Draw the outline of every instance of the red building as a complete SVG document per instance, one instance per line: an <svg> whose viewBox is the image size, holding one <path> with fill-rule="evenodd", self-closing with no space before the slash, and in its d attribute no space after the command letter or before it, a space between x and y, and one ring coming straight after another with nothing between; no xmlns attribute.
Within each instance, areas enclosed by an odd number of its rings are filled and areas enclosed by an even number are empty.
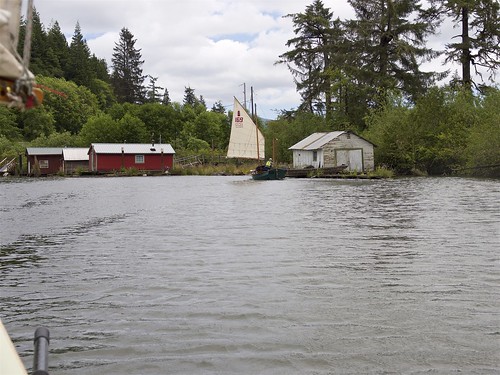
<svg viewBox="0 0 500 375"><path fill-rule="evenodd" d="M27 165L27 175L53 175L62 171L63 165L63 148L41 148L31 147L26 149Z"/></svg>
<svg viewBox="0 0 500 375"><path fill-rule="evenodd" d="M134 168L140 171L156 171L163 172L173 167L173 160L175 152L170 144L105 144L98 143L92 144L88 152L89 156L89 170L98 173L117 171L124 169Z"/></svg>

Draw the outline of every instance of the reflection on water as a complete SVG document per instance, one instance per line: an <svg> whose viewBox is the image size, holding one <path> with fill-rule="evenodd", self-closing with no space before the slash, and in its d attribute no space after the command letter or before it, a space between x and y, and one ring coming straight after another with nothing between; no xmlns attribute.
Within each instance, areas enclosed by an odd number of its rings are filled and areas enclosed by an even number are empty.
<svg viewBox="0 0 500 375"><path fill-rule="evenodd" d="M117 178L0 180L2 236L0 240L1 293L0 314L28 368L32 362L32 335L37 325L45 325L51 330L51 374L64 374L76 368L79 374L164 373L215 374L429 373L495 373L500 370L499 351L500 272L498 255L500 214L498 181L451 178L419 178L376 181L296 180L257 182L245 177L147 177L143 178Z"/></svg>

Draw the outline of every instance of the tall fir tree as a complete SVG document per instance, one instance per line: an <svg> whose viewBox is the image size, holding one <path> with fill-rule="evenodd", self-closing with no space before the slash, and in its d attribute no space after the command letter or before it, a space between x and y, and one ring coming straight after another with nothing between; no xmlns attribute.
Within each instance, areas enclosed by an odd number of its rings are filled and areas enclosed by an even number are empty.
<svg viewBox="0 0 500 375"><path fill-rule="evenodd" d="M69 52L68 63L66 71L66 79L74 82L78 85L89 87L91 86L92 82L96 75L92 68L90 60L91 58L91 53L86 41L82 34L79 22L77 22L70 46L69 47Z"/></svg>
<svg viewBox="0 0 500 375"><path fill-rule="evenodd" d="M171 100L169 94L169 92L167 88L165 88L164 91L162 98L161 104L166 106L170 104L171 104Z"/></svg>
<svg viewBox="0 0 500 375"><path fill-rule="evenodd" d="M460 33L452 37L457 41L446 44L446 62L457 62L461 67L461 76L460 81L461 85L469 89L487 81L493 81L495 74L500 67L500 3L496 0L434 0L435 10L439 13L451 18ZM474 82L473 73L477 75L480 82ZM482 75L486 72L488 77Z"/></svg>
<svg viewBox="0 0 500 375"><path fill-rule="evenodd" d="M325 73L330 69L330 49L333 43L332 36L332 12L326 8L321 0L315 0L312 5L307 6L305 13L290 14L286 16L292 19L296 37L287 41L286 46L293 49L279 56L278 63L286 63L294 78L297 89L302 97L302 103L300 108L313 112L325 113L329 118L330 101L331 103L329 75Z"/></svg>
<svg viewBox="0 0 500 375"><path fill-rule="evenodd" d="M56 20L49 28L47 35L47 52L48 62L52 68L49 75L58 78L63 78L65 75L65 71L67 67L69 58L69 47L65 37L61 30L58 22Z"/></svg>
<svg viewBox="0 0 500 375"><path fill-rule="evenodd" d="M147 91L146 95L147 97L147 101L153 103L160 103L162 100L162 96L159 92L165 88L161 87L156 84L158 77L153 77L149 74L149 80L150 82L148 88L147 86Z"/></svg>
<svg viewBox="0 0 500 375"><path fill-rule="evenodd" d="M355 12L357 18L349 22L352 51L355 57L351 59L357 69L354 73L366 87L373 87L376 91L371 94L375 100L372 104L377 105L384 101L388 92L395 89L401 90L409 98L414 99L421 95L435 80L442 77L434 72L425 72L421 70L421 64L438 56L438 52L434 51L426 46L426 39L435 32L437 25L434 18L429 16L418 0L348 0Z"/></svg>
<svg viewBox="0 0 500 375"><path fill-rule="evenodd" d="M185 106L189 106L193 107L198 103L198 99L197 99L195 94L195 90L188 86L189 87L185 87L185 91L184 96L183 103Z"/></svg>
<svg viewBox="0 0 500 375"><path fill-rule="evenodd" d="M44 26L41 22L39 13L34 8L32 19L32 32L31 37L30 60L29 68L35 75L39 74L44 75L51 75L50 71L51 67L46 63L47 57L47 35ZM21 23L18 46L18 51L21 57L23 55L26 30L26 19L23 19Z"/></svg>
<svg viewBox="0 0 500 375"><path fill-rule="evenodd" d="M142 66L144 62L141 58L141 50L135 48L136 40L131 32L126 27L121 29L119 42L115 43L114 51L112 57L112 67L111 82L114 88L117 98L119 102L138 103L144 103L146 99L145 89L143 85L145 78L143 74Z"/></svg>

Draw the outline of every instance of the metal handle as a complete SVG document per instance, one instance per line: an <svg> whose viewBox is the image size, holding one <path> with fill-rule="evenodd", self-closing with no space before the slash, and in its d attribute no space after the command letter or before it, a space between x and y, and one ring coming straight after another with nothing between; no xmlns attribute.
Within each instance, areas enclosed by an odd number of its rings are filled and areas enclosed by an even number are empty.
<svg viewBox="0 0 500 375"><path fill-rule="evenodd" d="M50 338L49 330L44 327L40 327L36 329L34 336L34 354L33 371L33 375L49 375L48 370L48 349Z"/></svg>

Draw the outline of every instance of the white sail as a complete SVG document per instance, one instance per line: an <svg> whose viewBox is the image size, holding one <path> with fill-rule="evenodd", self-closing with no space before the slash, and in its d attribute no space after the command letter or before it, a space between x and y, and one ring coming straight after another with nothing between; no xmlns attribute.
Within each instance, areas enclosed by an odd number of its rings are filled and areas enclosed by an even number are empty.
<svg viewBox="0 0 500 375"><path fill-rule="evenodd" d="M265 142L264 137L256 125L243 107L235 97L230 137L227 155L228 158L264 159L265 155Z"/></svg>

